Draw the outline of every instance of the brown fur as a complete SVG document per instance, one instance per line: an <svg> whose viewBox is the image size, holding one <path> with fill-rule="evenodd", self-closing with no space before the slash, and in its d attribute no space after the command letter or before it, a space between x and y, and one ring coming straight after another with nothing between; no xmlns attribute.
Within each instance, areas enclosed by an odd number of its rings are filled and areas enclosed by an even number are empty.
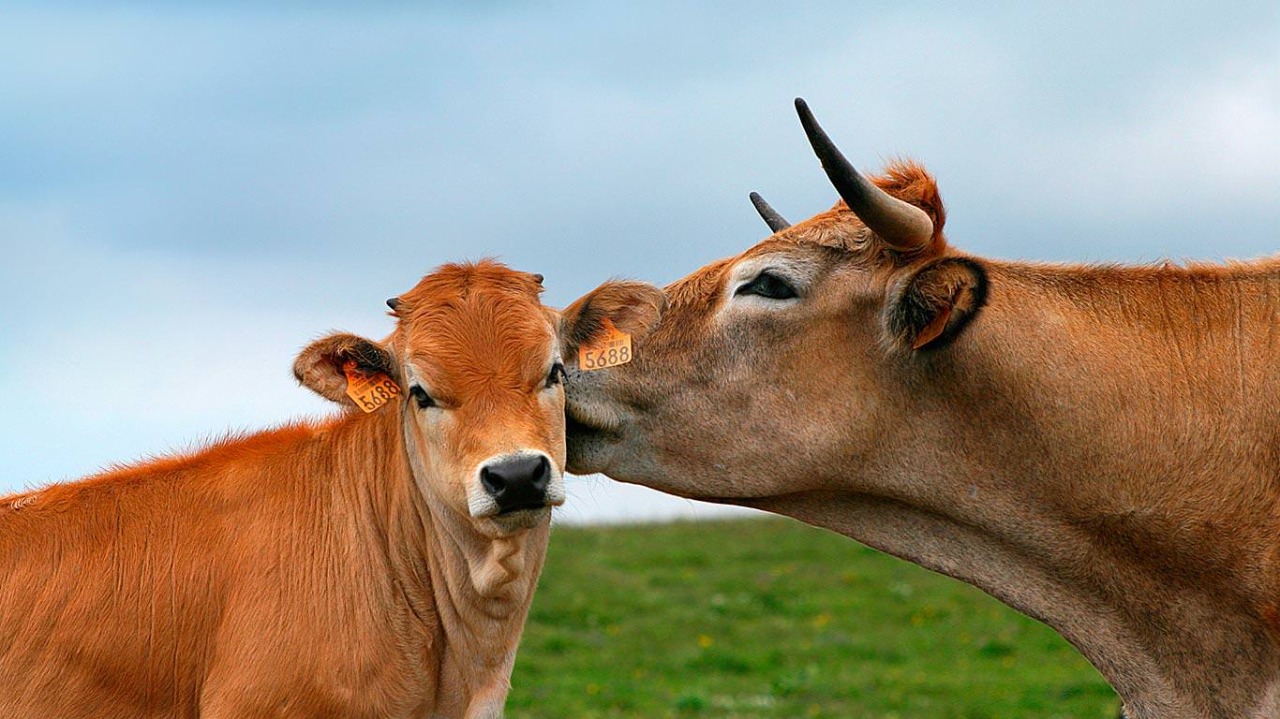
<svg viewBox="0 0 1280 719"><path fill-rule="evenodd" d="M569 466L695 498L756 506L823 526L975 585L1057 629L1092 661L1121 693L1131 716L1145 719L1280 716L1280 641L1275 630L1280 576L1280 258L1222 265L1064 266L983 260L950 249L940 232L945 215L932 178L917 165L901 162L876 184L929 212L935 218L935 239L916 253L889 251L843 204L776 234L736 257L715 262L666 288L667 308L651 331L634 337L634 362L603 372L569 372ZM734 297L730 287L761 266L793 276L802 296L784 303Z"/></svg>
<svg viewBox="0 0 1280 719"><path fill-rule="evenodd" d="M319 341L299 358L312 387L327 397L348 349L405 383L400 358L412 355L416 371L439 378L455 408L451 419L429 424L404 394L370 415L350 410L335 418L225 439L187 455L159 458L72 483L0 499L0 715L8 718L145 717L500 717L514 653L545 553L550 509L514 525L468 516L463 492L479 461L512 448L532 447L563 465L562 391L543 389L559 318L541 306L533 277L486 262L444 266L404 296L397 329L385 346L348 335Z"/></svg>

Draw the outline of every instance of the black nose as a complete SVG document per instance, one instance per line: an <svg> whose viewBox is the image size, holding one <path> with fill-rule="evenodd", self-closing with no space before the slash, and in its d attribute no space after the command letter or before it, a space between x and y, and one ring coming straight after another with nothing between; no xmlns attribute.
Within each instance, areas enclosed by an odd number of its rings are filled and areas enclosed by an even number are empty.
<svg viewBox="0 0 1280 719"><path fill-rule="evenodd" d="M546 491L551 478L550 463L544 455L533 455L497 460L482 467L480 477L483 488L496 500L500 514L524 509L542 508L546 505Z"/></svg>

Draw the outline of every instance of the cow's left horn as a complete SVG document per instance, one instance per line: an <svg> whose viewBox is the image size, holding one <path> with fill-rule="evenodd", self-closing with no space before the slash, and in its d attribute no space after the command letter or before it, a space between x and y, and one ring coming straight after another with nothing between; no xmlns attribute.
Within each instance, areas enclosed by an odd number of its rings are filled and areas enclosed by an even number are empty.
<svg viewBox="0 0 1280 719"><path fill-rule="evenodd" d="M803 99L796 98L795 105L806 134L827 175L843 200L865 225L894 249L901 251L917 250L927 245L933 234L933 222L925 211L916 206L892 196L863 177L847 160L819 125Z"/></svg>
<svg viewBox="0 0 1280 719"><path fill-rule="evenodd" d="M751 192L749 197L753 205L761 217L773 232L778 232L791 226L789 222L778 213L756 192Z"/></svg>

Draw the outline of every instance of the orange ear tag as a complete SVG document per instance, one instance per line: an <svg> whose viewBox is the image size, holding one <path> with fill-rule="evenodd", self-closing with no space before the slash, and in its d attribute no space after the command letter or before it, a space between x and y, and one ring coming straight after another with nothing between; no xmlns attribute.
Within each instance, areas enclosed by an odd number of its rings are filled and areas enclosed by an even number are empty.
<svg viewBox="0 0 1280 719"><path fill-rule="evenodd" d="M594 339L590 345L579 346L579 368L583 370L597 370L628 363L632 358L631 335L618 330L608 318L603 318L603 331L600 336Z"/></svg>
<svg viewBox="0 0 1280 719"><path fill-rule="evenodd" d="M366 413L375 411L400 393L400 388L389 376L381 372L366 373L358 369L356 362L348 359L342 366L347 379L346 394Z"/></svg>

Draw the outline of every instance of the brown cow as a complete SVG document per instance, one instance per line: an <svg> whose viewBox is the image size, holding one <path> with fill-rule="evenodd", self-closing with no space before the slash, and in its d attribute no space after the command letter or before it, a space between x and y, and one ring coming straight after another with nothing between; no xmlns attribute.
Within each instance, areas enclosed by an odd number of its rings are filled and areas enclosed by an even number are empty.
<svg viewBox="0 0 1280 719"><path fill-rule="evenodd" d="M446 265L390 304L399 322L383 344L341 333L307 346L294 365L300 382L351 409L333 419L229 438L189 455L159 459L82 480L0 500L0 716L7 718L198 717L217 719L260 717L500 717L507 693L515 652L547 546L551 508L564 500L563 368L558 356L557 315L539 303L541 278L486 261L473 265ZM366 415L347 397L348 378L374 381L362 402L388 403Z"/></svg>
<svg viewBox="0 0 1280 719"><path fill-rule="evenodd" d="M764 212L775 234L738 256L714 263L648 297L644 312L616 308L634 343L634 361L601 371L568 370L569 470L602 473L688 497L759 507L822 526L979 587L1058 630L1090 659L1117 689L1132 717L1280 717L1280 320L1280 260L1189 266L1062 266L977 259L949 247L942 232L945 215L933 178L915 163L895 163L870 183L851 168L798 101L804 126L842 200L833 209L790 227L773 212ZM621 294L644 295L642 287L605 284L564 311L566 355L595 335Z"/></svg>

